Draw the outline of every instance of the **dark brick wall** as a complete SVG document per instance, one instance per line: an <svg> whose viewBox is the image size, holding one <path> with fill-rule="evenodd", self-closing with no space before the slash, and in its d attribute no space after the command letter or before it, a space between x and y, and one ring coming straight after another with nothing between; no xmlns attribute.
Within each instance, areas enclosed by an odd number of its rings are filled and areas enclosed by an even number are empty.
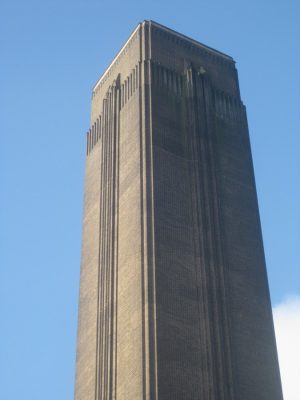
<svg viewBox="0 0 300 400"><path fill-rule="evenodd" d="M221 55L212 54L157 27L153 27L151 44L152 64L152 103L154 210L156 272L158 395L159 400L175 399L258 400L281 400L282 396L259 217L245 109L241 101L234 61Z"/></svg>

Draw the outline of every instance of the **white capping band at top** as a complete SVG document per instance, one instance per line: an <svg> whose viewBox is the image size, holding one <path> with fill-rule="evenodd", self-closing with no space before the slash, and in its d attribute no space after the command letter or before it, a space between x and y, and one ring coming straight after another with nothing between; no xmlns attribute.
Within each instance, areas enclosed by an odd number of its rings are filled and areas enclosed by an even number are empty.
<svg viewBox="0 0 300 400"><path fill-rule="evenodd" d="M111 68L119 56L127 45L138 30L142 24L143 23L139 23L126 42L122 47L108 67L104 72L100 78L96 83L94 86L93 91L95 91L104 78Z"/></svg>

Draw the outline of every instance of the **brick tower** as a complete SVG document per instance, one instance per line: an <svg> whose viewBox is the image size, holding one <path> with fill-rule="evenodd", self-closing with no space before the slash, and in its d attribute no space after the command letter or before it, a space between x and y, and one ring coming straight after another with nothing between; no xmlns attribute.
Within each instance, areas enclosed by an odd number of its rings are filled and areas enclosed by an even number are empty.
<svg viewBox="0 0 300 400"><path fill-rule="evenodd" d="M87 135L87 149L77 359L75 400L282 400L281 387L258 208L245 108L241 100L235 63L231 57L154 22L146 20L138 26L94 87L92 98L91 127Z"/></svg>

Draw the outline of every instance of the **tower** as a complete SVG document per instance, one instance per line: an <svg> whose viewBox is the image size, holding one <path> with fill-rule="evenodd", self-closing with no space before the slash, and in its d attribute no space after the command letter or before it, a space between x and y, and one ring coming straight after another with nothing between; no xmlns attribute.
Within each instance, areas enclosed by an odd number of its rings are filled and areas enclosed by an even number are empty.
<svg viewBox="0 0 300 400"><path fill-rule="evenodd" d="M145 21L138 26L94 87L92 97L91 128L87 135L87 148L78 333L77 366L75 400L282 400L280 380L251 154L245 108L240 97L238 81L234 60L228 56L152 21Z"/></svg>

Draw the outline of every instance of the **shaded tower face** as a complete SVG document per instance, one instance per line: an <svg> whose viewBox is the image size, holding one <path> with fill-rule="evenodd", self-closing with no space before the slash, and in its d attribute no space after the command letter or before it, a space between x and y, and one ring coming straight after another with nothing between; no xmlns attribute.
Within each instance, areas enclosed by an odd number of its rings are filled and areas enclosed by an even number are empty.
<svg viewBox="0 0 300 400"><path fill-rule="evenodd" d="M151 21L144 21L137 28L93 89L91 127L87 136L87 147L82 256L75 400L282 400L280 380L259 218L245 108L241 101L235 64L232 58Z"/></svg>

